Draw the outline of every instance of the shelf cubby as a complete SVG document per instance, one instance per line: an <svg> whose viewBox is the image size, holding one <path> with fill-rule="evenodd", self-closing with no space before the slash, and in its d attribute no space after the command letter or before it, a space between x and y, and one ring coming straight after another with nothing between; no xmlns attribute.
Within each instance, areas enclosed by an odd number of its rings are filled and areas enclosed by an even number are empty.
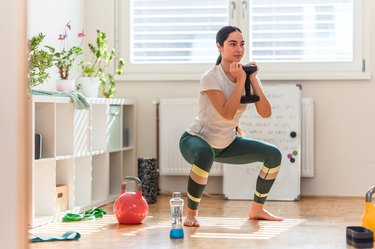
<svg viewBox="0 0 375 249"><path fill-rule="evenodd" d="M135 167L136 163L135 157L132 156L134 152L133 149L127 149L129 150L124 150L122 153L122 171L124 176L137 176L138 174L137 167Z"/></svg>
<svg viewBox="0 0 375 249"><path fill-rule="evenodd" d="M91 204L92 193L91 191L92 187L91 185L92 183L91 178L92 180L92 169L91 165L92 159L91 157L81 157L75 159L75 166L74 173L75 177L74 184L74 197L75 195L74 201L75 201L74 205L80 207Z"/></svg>
<svg viewBox="0 0 375 249"><path fill-rule="evenodd" d="M122 148L121 143L122 139L121 138L121 129L122 131L121 124L121 106L119 105L110 105L108 109L108 117L109 117L107 126L108 136L108 151L117 151L121 149Z"/></svg>
<svg viewBox="0 0 375 249"><path fill-rule="evenodd" d="M107 105L99 104L93 104L91 108L91 130L92 134L91 135L91 150L94 152L98 152L98 153L106 151L107 137L106 129L107 125L107 111L108 107Z"/></svg>
<svg viewBox="0 0 375 249"><path fill-rule="evenodd" d="M37 217L49 216L55 214L55 202L56 184L55 173L56 175L55 166L55 162L53 161L43 160L45 161L39 161L34 164L33 173L33 189L34 211L34 215Z"/></svg>
<svg viewBox="0 0 375 249"><path fill-rule="evenodd" d="M74 113L75 113L74 118L74 154L77 156L85 156L89 154L90 150L90 135L91 137L90 130L90 111L88 110L75 110Z"/></svg>
<svg viewBox="0 0 375 249"><path fill-rule="evenodd" d="M59 157L72 156L74 153L74 145L73 141L74 135L74 131L73 122L74 118L73 114L74 109L72 104L68 104L56 103L55 108L56 108L55 113L56 119L55 117L56 123L55 131L56 141L56 156Z"/></svg>
<svg viewBox="0 0 375 249"><path fill-rule="evenodd" d="M135 123L133 118L129 118L135 116L135 110L133 105L123 105L122 116L122 122L123 126L122 133L122 144L123 148L126 148L134 145L135 137L135 133L131 132L135 130Z"/></svg>
<svg viewBox="0 0 375 249"><path fill-rule="evenodd" d="M67 186L68 194L68 208L71 209L75 206L73 205L74 201L74 179L75 173L74 175L75 160L72 158L64 160L57 160L56 163L56 185L65 185Z"/></svg>
<svg viewBox="0 0 375 249"><path fill-rule="evenodd" d="M108 156L107 154L102 154L93 156L92 157L92 202L96 202L105 200L108 197L109 193L109 183L110 179L109 175Z"/></svg>
<svg viewBox="0 0 375 249"><path fill-rule="evenodd" d="M111 195L115 195L120 193L120 187L124 176L125 176L122 171L122 156L121 152L111 152L113 153L109 153L110 167L109 172L110 170L110 193Z"/></svg>
<svg viewBox="0 0 375 249"><path fill-rule="evenodd" d="M35 126L33 134L39 133L41 136L42 149L41 158L55 158L55 103L46 103L42 102L40 103L35 103L34 107L34 111L35 119L34 126Z"/></svg>

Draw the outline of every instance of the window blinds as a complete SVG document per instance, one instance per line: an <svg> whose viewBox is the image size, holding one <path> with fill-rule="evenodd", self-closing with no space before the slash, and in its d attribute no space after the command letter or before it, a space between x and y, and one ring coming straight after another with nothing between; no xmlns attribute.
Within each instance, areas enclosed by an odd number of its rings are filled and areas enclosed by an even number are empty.
<svg viewBox="0 0 375 249"><path fill-rule="evenodd" d="M130 59L132 63L185 63L189 62L206 63L213 63L218 55L215 43L216 32L223 26L228 24L228 0L190 0L186 1L176 0L132 0L131 23L131 40L130 38L131 52Z"/></svg>
<svg viewBox="0 0 375 249"><path fill-rule="evenodd" d="M325 62L330 61L351 61L353 56L353 0L251 0L249 6L250 59L257 61L265 61L269 62L284 61Z"/></svg>

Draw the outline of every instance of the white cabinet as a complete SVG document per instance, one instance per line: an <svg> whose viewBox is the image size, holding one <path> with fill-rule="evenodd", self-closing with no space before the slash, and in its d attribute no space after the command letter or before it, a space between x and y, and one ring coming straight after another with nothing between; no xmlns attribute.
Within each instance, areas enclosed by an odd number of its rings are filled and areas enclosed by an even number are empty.
<svg viewBox="0 0 375 249"><path fill-rule="evenodd" d="M33 96L32 121L33 138L32 173L32 216L30 222L30 227L35 227L61 218L66 212L80 212L109 203L115 200L119 193L122 180L124 176L137 174L136 165L135 138L135 107L132 100L124 99L87 99L92 106L87 110L76 110L69 97ZM62 193L57 193L56 187L64 184L67 190L65 198L59 198ZM41 134L41 146L35 146L35 134ZM57 202L62 200L67 202L68 210L59 210L58 207L65 206ZM36 159L35 156L40 154L40 158ZM36 152L41 147L41 153Z"/></svg>

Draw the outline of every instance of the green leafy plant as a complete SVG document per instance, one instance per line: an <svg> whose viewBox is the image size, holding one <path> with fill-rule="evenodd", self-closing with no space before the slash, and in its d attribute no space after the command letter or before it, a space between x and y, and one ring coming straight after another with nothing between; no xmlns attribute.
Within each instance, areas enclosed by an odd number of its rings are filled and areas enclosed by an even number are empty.
<svg viewBox="0 0 375 249"><path fill-rule="evenodd" d="M68 79L69 77L69 73L72 67L73 67L73 63L77 58L79 55L83 54L83 49L79 46L73 46L69 48L68 43L67 37L68 37L67 31L72 29L71 28L70 22L68 22L65 27L63 34L60 34L58 38L61 42L61 47L60 51L57 51L54 47L50 46L46 46L49 50L53 57L53 61L54 65L58 68L60 79ZM82 38L85 36L83 32L78 34L78 38ZM81 43L82 45L82 40Z"/></svg>
<svg viewBox="0 0 375 249"><path fill-rule="evenodd" d="M54 56L48 52L43 50L39 48L45 37L44 33L40 33L28 40L28 58L29 68L28 72L29 90L33 87L43 84L49 77L48 69L53 66L52 60Z"/></svg>
<svg viewBox="0 0 375 249"><path fill-rule="evenodd" d="M92 56L91 60L87 61L83 61L80 63L82 71L82 76L87 77L98 77L100 84L99 90L102 95L107 98L112 98L116 90L115 85L116 85L114 75L122 75L125 62L123 58L119 58L117 66L114 73L109 71L109 66L112 61L116 58L116 52L114 48L110 50L108 48L107 41L107 37L105 33L97 29L97 36L95 45L89 43L88 46Z"/></svg>

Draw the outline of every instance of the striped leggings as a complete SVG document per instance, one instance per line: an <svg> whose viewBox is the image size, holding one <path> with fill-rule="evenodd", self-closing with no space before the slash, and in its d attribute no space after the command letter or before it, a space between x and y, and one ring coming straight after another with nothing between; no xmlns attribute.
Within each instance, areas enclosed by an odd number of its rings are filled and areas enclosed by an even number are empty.
<svg viewBox="0 0 375 249"><path fill-rule="evenodd" d="M238 136L228 147L221 149L212 148L205 140L197 136L184 132L180 140L180 150L186 161L192 164L188 182L188 187L187 191L188 197L188 201L187 205L190 209L197 210L207 181L210 170L214 161L223 163L238 164L245 164L255 162L264 162L260 171L257 179L256 188L254 195L254 201L262 204L264 203L279 171L282 157L280 150L271 144L261 141Z"/></svg>

